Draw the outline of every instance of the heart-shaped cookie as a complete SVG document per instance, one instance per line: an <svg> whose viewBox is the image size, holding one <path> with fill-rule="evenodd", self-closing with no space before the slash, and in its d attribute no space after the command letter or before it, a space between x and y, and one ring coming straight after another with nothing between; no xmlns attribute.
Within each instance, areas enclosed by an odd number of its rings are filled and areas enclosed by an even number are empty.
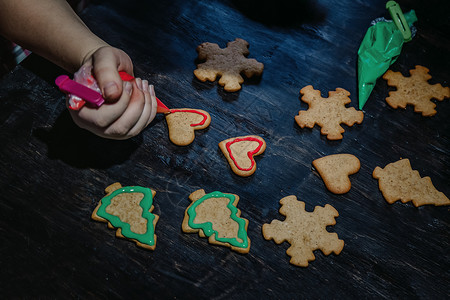
<svg viewBox="0 0 450 300"><path fill-rule="evenodd" d="M165 116L167 122L169 133L169 139L175 144L179 146L184 146L188 145L192 143L195 137L194 131L196 130L203 129L209 126L211 121L211 117L206 111L198 109L184 108L180 108L178 109L171 109Z"/></svg>
<svg viewBox="0 0 450 300"><path fill-rule="evenodd" d="M353 155L349 154L333 154L335 155L330 155L314 160L312 163L314 167L318 172L322 178L328 190L336 194L342 194L346 193L350 190L351 186L349 175L353 174L359 171L360 167L360 162L358 158Z"/></svg>
<svg viewBox="0 0 450 300"><path fill-rule="evenodd" d="M219 143L219 146L229 163L234 173L240 176L246 177L251 175L255 172L256 168L256 164L254 158L254 156L262 154L265 151L266 145L265 141L260 137L255 135L250 135L246 136L238 137L227 139Z"/></svg>

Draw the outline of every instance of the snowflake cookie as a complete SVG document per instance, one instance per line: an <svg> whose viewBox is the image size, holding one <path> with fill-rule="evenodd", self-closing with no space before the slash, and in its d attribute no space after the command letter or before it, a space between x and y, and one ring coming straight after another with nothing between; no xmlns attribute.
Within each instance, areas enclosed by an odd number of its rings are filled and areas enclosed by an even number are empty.
<svg viewBox="0 0 450 300"><path fill-rule="evenodd" d="M242 74L249 78L255 75L261 75L265 66L254 59L249 59L245 57L250 53L248 49L249 45L247 41L238 38L233 41L228 43L226 49L221 49L217 44L207 42L203 43L197 47L198 59L206 62L198 64L194 74L200 81L204 82L208 80L214 82L218 76L220 77L219 84L224 87L224 90L230 92L235 92L241 89L241 85L244 81Z"/></svg>
<svg viewBox="0 0 450 300"><path fill-rule="evenodd" d="M399 107L404 109L409 104L414 106L414 111L420 113L424 116L432 116L436 114L436 104L430 100L434 98L441 101L445 98L450 97L450 87L442 87L440 83L432 85L427 82L433 77L427 73L430 71L425 67L418 65L414 69L410 70L410 77L405 77L399 72L394 72L389 70L383 75L383 79L387 80L388 85L397 87L397 90L389 92L389 97L385 98L388 105L395 109Z"/></svg>
<svg viewBox="0 0 450 300"><path fill-rule="evenodd" d="M336 224L335 218L340 216L335 208L328 204L323 207L316 206L313 212L309 212L305 211L305 203L297 200L296 196L291 195L280 200L281 207L279 212L286 217L284 221L274 220L269 224L264 224L262 228L263 235L266 240L273 239L278 245L285 241L291 245L286 252L291 258L290 263L298 266L307 267L309 261L316 260L313 251L320 249L326 256L332 253L339 254L342 250L344 246L344 241L339 239L337 233L331 233L326 230L326 226L332 225Z"/></svg>
<svg viewBox="0 0 450 300"><path fill-rule="evenodd" d="M342 133L346 131L340 126L341 122L351 127L355 123L361 124L363 120L364 115L362 111L358 111L352 107L346 107L352 100L348 97L350 93L344 89L338 88L334 91L329 91L329 98L322 98L320 90L315 90L310 84L299 91L303 95L301 100L309 105L309 109L305 111L300 111L298 115L294 117L296 122L301 128L307 127L312 129L316 123L321 127L321 134L326 135L329 140L339 140L343 138Z"/></svg>

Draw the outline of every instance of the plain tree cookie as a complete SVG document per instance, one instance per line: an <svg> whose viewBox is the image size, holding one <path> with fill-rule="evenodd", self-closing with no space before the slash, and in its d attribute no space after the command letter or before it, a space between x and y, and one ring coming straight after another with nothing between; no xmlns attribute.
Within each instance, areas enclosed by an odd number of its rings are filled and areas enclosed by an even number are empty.
<svg viewBox="0 0 450 300"><path fill-rule="evenodd" d="M234 92L240 90L244 79L241 75L242 73L248 78L261 75L265 66L254 59L250 59L246 57L250 54L248 49L249 45L247 41L237 38L236 40L228 43L226 49L221 49L217 44L207 42L203 43L197 47L198 57L199 60L204 62L197 65L197 69L193 72L196 78L203 82L208 80L214 82L218 76L219 78L219 84L224 87L224 90L228 92Z"/></svg>
<svg viewBox="0 0 450 300"><path fill-rule="evenodd" d="M373 177L378 180L379 188L387 202L391 204L399 200L403 203L411 201L415 207L426 205L433 205L437 206L450 205L450 201L443 193L438 191L433 185L430 177L421 177L418 171L412 169L409 159L402 159L396 162L388 164L384 168L376 167L373 172Z"/></svg>

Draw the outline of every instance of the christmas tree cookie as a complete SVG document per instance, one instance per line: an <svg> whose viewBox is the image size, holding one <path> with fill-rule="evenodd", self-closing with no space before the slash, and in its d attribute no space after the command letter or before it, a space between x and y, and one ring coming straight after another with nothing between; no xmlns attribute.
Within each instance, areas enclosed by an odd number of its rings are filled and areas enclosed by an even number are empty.
<svg viewBox="0 0 450 300"><path fill-rule="evenodd" d="M101 199L92 214L92 219L98 221L108 223L108 227L112 229L116 229L116 236L134 241L139 246L147 249L154 250L156 246L156 242L155 227L158 220L159 216L151 213L154 210L153 201L156 192L148 188L136 186L132 186L122 187L120 183L114 183L105 189L107 195Z"/></svg>
<svg viewBox="0 0 450 300"><path fill-rule="evenodd" d="M430 177L421 177L418 171L412 169L409 159L402 159L396 162L388 164L384 168L376 167L373 172L373 177L379 180L379 188L387 202L391 204L399 200L403 203L411 201L415 207L429 204L437 206L450 205L450 201L443 193L438 191L433 185Z"/></svg>
<svg viewBox="0 0 450 300"><path fill-rule="evenodd" d="M210 244L229 247L233 250L240 253L248 253L250 248L250 240L247 234L248 220L240 217L241 211L236 207L239 200L239 195L224 193L216 191L211 193L206 194L204 190L200 189L192 193L189 197L192 203L186 209L184 218L182 224L182 231L186 233L197 233L201 237L207 237Z"/></svg>

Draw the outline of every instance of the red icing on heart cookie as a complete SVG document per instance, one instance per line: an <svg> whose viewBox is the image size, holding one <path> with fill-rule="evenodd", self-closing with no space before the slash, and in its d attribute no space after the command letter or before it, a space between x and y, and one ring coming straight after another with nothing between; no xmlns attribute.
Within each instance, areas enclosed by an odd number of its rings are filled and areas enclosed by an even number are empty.
<svg viewBox="0 0 450 300"><path fill-rule="evenodd" d="M255 172L256 168L256 164L254 158L254 156L261 154L265 151L266 145L265 141L259 136L249 135L251 136L246 136L227 139L219 143L220 148L227 159L234 173L241 176L249 176ZM257 142L257 147L253 142ZM242 144L238 146L239 143L243 143ZM247 165L249 161L249 167Z"/></svg>
<svg viewBox="0 0 450 300"><path fill-rule="evenodd" d="M190 109L183 109L185 110L177 109L172 109L171 108L170 113L182 112L195 113L200 115L203 116L203 120L200 122L196 124L190 124L191 127L200 126L200 125L204 125L206 121L208 118L208 116L204 113L198 110Z"/></svg>
<svg viewBox="0 0 450 300"><path fill-rule="evenodd" d="M230 141L226 144L226 148L231 158L238 169L244 171L248 171L252 169L254 167L255 163L253 156L256 153L260 150L263 145L262 141L256 138L250 137L246 137L242 138L237 138L234 140ZM251 161L251 166L248 168L244 168L238 165L232 153L230 148L233 143L240 142L241 141L253 141L258 142L258 147L255 149L251 151L247 152L247 155Z"/></svg>
<svg viewBox="0 0 450 300"><path fill-rule="evenodd" d="M195 137L194 131L208 127L211 121L210 115L205 111L197 109L185 108L179 108L177 109L171 109L170 112L165 115L169 131L169 139L175 144L179 146L184 146L188 145L192 143Z"/></svg>

